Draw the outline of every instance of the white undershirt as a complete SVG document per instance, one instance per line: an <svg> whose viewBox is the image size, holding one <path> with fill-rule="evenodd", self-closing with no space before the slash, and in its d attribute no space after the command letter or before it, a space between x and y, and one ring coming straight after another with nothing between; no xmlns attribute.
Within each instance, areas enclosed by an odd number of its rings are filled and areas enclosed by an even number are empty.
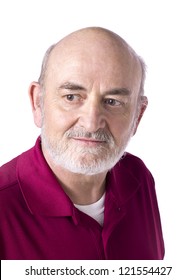
<svg viewBox="0 0 195 280"><path fill-rule="evenodd" d="M104 194L97 202L87 205L82 205L74 204L76 208L88 215L92 217L94 219L102 226L103 226L104 218L104 209L105 193Z"/></svg>

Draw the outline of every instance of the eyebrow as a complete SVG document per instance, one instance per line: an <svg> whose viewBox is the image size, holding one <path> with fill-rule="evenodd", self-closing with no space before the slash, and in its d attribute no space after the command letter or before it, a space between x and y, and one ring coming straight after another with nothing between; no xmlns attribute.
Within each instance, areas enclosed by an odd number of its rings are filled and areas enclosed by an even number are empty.
<svg viewBox="0 0 195 280"><path fill-rule="evenodd" d="M63 89L76 90L86 90L84 87L78 84L73 83L69 82L67 82L63 84L59 87L59 89Z"/></svg>
<svg viewBox="0 0 195 280"><path fill-rule="evenodd" d="M119 95L126 96L131 95L131 90L127 88L121 87L123 88L115 88L105 91L105 95ZM78 84L70 82L67 82L63 84L58 88L60 89L77 90L87 91L88 90L84 87Z"/></svg>
<svg viewBox="0 0 195 280"><path fill-rule="evenodd" d="M127 88L116 88L109 90L105 92L107 96L108 95L122 95L124 96L131 95L131 90Z"/></svg>

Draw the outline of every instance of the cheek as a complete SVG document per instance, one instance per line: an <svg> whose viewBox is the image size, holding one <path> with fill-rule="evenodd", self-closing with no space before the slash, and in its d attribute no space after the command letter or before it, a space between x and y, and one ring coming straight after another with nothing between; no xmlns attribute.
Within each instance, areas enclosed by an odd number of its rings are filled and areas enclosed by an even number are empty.
<svg viewBox="0 0 195 280"><path fill-rule="evenodd" d="M132 124L132 119L128 113L128 116L126 115L117 119L113 118L112 121L113 122L110 122L109 128L112 134L115 139L115 141L119 144L123 142L127 141L130 136L131 132Z"/></svg>
<svg viewBox="0 0 195 280"><path fill-rule="evenodd" d="M59 135L59 136L62 135L73 125L74 121L74 116L71 114L52 107L45 109L44 113L43 124L44 127L48 134L56 136Z"/></svg>

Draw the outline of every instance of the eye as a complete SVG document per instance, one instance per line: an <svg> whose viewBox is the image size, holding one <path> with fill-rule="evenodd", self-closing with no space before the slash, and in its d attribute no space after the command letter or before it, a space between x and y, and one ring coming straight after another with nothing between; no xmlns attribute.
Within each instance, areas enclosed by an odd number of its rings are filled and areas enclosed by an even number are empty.
<svg viewBox="0 0 195 280"><path fill-rule="evenodd" d="M106 99L105 102L104 100L105 104L112 106L120 106L121 104L121 102L115 99L109 98L110 99Z"/></svg>
<svg viewBox="0 0 195 280"><path fill-rule="evenodd" d="M64 97L69 101L73 101L75 99L75 95L71 94L67 95Z"/></svg>
<svg viewBox="0 0 195 280"><path fill-rule="evenodd" d="M80 101L81 97L79 95L73 94L69 94L64 96L66 100L67 101L72 102L76 102Z"/></svg>

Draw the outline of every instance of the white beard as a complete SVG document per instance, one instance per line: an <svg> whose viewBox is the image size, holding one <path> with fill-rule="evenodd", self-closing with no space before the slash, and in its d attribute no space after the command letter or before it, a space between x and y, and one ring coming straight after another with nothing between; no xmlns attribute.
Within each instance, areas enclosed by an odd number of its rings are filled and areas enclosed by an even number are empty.
<svg viewBox="0 0 195 280"><path fill-rule="evenodd" d="M41 133L42 144L49 154L55 165L57 165L74 173L90 175L98 174L109 170L119 161L123 154L128 142L130 137L124 141L124 138L121 147L116 146L114 139L110 132L100 129L94 133L90 133L86 132L83 128L72 128L67 131L62 138L58 139L55 136L55 139L47 136L44 125L43 125ZM75 141L71 137L81 137L90 138L105 142L98 144L98 147L88 147L80 145Z"/></svg>

